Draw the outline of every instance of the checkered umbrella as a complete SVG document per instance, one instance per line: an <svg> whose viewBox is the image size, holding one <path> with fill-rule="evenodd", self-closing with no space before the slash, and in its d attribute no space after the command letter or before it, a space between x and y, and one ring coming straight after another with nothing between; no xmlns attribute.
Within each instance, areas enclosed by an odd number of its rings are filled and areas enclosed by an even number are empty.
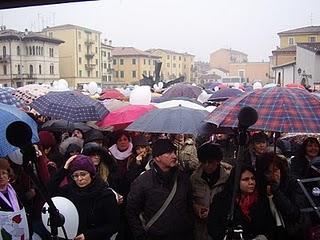
<svg viewBox="0 0 320 240"><path fill-rule="evenodd" d="M258 113L259 117L258 121L249 129L268 131L293 133L298 132L311 133L320 132L320 99L303 89L295 88L274 87L272 88L265 88L256 90L252 92L247 92L240 96L228 100L214 110L205 120L215 124L219 127L229 127L236 128L238 125L238 114L241 108L245 106L249 106L255 108Z"/></svg>
<svg viewBox="0 0 320 240"><path fill-rule="evenodd" d="M43 85L37 84L31 84L21 87L17 88L13 93L13 95L19 99L20 99L27 105L33 102L37 98L46 94L50 91L50 87L49 85L41 84Z"/></svg>
<svg viewBox="0 0 320 240"><path fill-rule="evenodd" d="M73 91L66 91L64 92L50 92L46 95L40 97L33 101L30 106L43 115L50 117L54 119L63 119L72 122L77 122L94 121L102 119L109 111L103 106L103 104L79 92Z"/></svg>
<svg viewBox="0 0 320 240"><path fill-rule="evenodd" d="M21 100L12 95L13 89L9 88L0 88L0 102L5 104L12 105L13 105L19 108L22 108L24 105Z"/></svg>

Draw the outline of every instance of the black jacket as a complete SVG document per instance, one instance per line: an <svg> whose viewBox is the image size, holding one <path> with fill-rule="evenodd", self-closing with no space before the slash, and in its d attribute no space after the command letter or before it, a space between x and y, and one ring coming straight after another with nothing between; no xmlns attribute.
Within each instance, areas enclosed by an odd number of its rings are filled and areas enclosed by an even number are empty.
<svg viewBox="0 0 320 240"><path fill-rule="evenodd" d="M59 189L60 182L68 175L68 171L63 168L54 175L54 176L49 185L50 192L56 195L65 197L72 201L76 207L79 215L79 221L78 234L84 234L86 240L104 240L109 239L112 235L118 231L118 229L120 218L119 211L114 193L110 190L106 184L100 177L96 176L89 185L83 188L79 188L73 181L69 184Z"/></svg>
<svg viewBox="0 0 320 240"><path fill-rule="evenodd" d="M168 173L164 173L154 164L151 169L145 172L136 179L131 186L131 190L128 196L127 209L127 217L129 224L136 239L142 239L183 240L192 239L193 224L192 201L191 184L188 176L183 172L177 169L173 169ZM139 214L142 213L147 223L161 207L168 196L173 186L175 173L177 176L177 190L174 197L168 207L158 219L150 228L146 234L139 219Z"/></svg>

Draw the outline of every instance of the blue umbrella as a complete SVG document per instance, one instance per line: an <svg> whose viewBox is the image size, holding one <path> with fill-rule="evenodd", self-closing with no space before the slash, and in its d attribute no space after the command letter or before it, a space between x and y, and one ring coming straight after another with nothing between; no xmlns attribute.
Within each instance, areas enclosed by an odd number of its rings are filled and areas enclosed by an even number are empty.
<svg viewBox="0 0 320 240"><path fill-rule="evenodd" d="M73 122L77 122L96 121L101 120L109 111L105 108L103 104L81 93L74 91L67 91L63 92L50 92L47 94L38 98L31 103L31 107L33 108L41 114L45 116L51 117L53 119L63 119L67 121Z"/></svg>
<svg viewBox="0 0 320 240"><path fill-rule="evenodd" d="M205 111L178 106L177 107L158 109L153 110L145 114L141 117L135 121L126 128L127 131L136 131L143 132L160 133L191 134L197 134L200 127L208 113L209 112Z"/></svg>
<svg viewBox="0 0 320 240"><path fill-rule="evenodd" d="M32 137L31 141L34 143L39 142L38 134L37 129L37 125L35 121L27 114L19 109L17 107L1 103L0 104L0 120L1 118L0 125L0 157L4 157L13 152L18 149L17 148L13 146L7 141L6 136L6 130L9 125L13 122L18 121L22 121L28 124L32 130Z"/></svg>
<svg viewBox="0 0 320 240"><path fill-rule="evenodd" d="M222 89L213 93L208 100L208 101L212 101L219 102L224 101L232 97L235 97L240 95L244 92L240 90L235 88L225 88L227 89Z"/></svg>
<svg viewBox="0 0 320 240"><path fill-rule="evenodd" d="M17 98L12 94L13 90L14 89L8 88L0 88L0 103L3 103L9 105L13 105L19 108L23 107L24 105L21 100Z"/></svg>

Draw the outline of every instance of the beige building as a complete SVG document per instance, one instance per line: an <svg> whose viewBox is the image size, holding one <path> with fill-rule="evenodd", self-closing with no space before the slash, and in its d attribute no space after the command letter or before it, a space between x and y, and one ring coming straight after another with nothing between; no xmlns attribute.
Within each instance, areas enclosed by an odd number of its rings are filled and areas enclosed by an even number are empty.
<svg viewBox="0 0 320 240"><path fill-rule="evenodd" d="M148 52L133 48L134 47L116 47L112 50L113 68L113 82L119 84L117 85L135 84L139 82L139 80L143 78L143 74L147 76L154 76L155 66L155 62L161 58Z"/></svg>
<svg viewBox="0 0 320 240"><path fill-rule="evenodd" d="M222 69L227 72L228 70L229 72L229 65L232 63L244 63L248 61L247 56L245 53L231 49L226 49L222 48L210 54L210 68L215 68Z"/></svg>
<svg viewBox="0 0 320 240"><path fill-rule="evenodd" d="M101 65L101 42L100 38L101 32L83 27L69 24L46 28L42 31L49 37L61 39L65 42L59 46L60 58L60 77L68 81L69 87L80 88L85 84L93 81L100 85L102 81Z"/></svg>
<svg viewBox="0 0 320 240"><path fill-rule="evenodd" d="M270 80L270 62L249 62L245 63L234 63L230 64L229 68L230 72L229 71L230 76L237 76L242 77L247 79L247 83L251 84L256 81L259 81L265 84L269 82Z"/></svg>
<svg viewBox="0 0 320 240"><path fill-rule="evenodd" d="M36 83L45 83L50 84L55 80L59 80L60 77L59 72L59 54L58 45L64 42L55 38L49 38L44 35L26 30L22 32L10 29L6 29L5 26L1 26L0 33L0 84L3 86L20 87L27 84Z"/></svg>
<svg viewBox="0 0 320 240"><path fill-rule="evenodd" d="M185 82L195 82L194 59L195 56L188 53L180 53L169 50L159 49L148 49L150 50L146 50L151 53L160 57L161 59L162 64L160 74L160 79L163 80L170 80L183 76L185 77Z"/></svg>
<svg viewBox="0 0 320 240"><path fill-rule="evenodd" d="M102 42L101 45L101 66L102 82L102 86L103 88L113 84L112 73L113 75L112 56L112 52L113 48L112 45L112 41L110 40L105 39L103 44Z"/></svg>

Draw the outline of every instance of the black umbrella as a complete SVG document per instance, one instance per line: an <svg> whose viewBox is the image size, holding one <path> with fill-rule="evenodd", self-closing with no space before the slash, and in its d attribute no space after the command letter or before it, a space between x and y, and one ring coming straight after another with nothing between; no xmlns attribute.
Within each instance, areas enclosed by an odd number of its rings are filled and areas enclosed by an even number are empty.
<svg viewBox="0 0 320 240"><path fill-rule="evenodd" d="M59 119L61 120L50 120L46 122L42 125L41 130L56 131L58 132L63 131L72 131L75 129L79 129L84 132L85 132L91 129L91 127L90 127L84 123L80 122L76 123L73 123L65 120Z"/></svg>

